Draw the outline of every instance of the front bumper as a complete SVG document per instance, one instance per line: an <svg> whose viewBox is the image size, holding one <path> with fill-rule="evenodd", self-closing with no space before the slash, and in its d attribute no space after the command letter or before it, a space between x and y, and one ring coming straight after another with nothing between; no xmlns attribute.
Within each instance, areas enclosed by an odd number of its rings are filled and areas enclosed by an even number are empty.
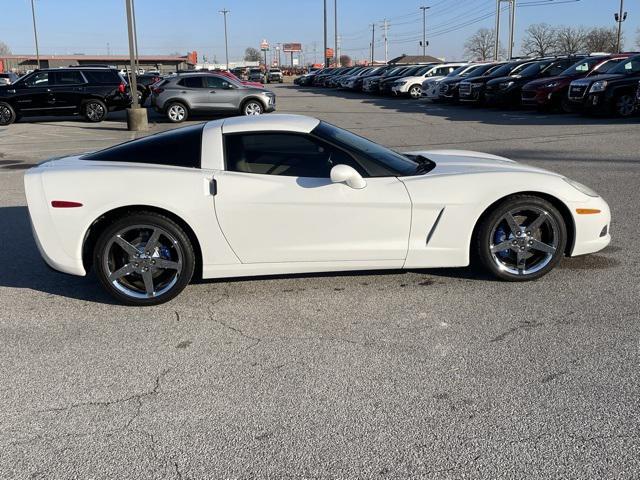
<svg viewBox="0 0 640 480"><path fill-rule="evenodd" d="M609 206L600 196L596 198L591 198L585 202L573 202L568 205L574 220L575 230L574 244L570 254L572 257L596 252L601 250L607 246L611 240L611 214ZM591 209L600 210L600 213L590 214L582 214L576 213L581 209Z"/></svg>

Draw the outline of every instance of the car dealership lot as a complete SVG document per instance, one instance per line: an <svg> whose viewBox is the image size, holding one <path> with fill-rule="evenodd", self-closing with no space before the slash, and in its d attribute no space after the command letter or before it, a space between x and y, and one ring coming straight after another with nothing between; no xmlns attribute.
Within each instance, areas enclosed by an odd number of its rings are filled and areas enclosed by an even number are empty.
<svg viewBox="0 0 640 480"><path fill-rule="evenodd" d="M470 149L499 154L563 173L598 190L613 208L612 246L593 256L565 260L561 267L535 283L509 284L490 280L468 269L277 277L266 279L208 281L191 286L171 303L142 310L114 305L92 278L75 278L49 271L40 259L30 232L22 184L23 169L48 157L101 148L132 138L118 113L99 125L70 120L15 124L0 130L0 331L4 344L0 356L0 478L220 478L275 477L340 478L368 477L489 478L634 478L640 475L638 417L640 407L638 274L640 242L637 218L640 138L638 120L614 120L436 105L408 99L367 97L350 93L271 86L278 95L278 111L313 115L397 149ZM153 131L174 127L152 113Z"/></svg>

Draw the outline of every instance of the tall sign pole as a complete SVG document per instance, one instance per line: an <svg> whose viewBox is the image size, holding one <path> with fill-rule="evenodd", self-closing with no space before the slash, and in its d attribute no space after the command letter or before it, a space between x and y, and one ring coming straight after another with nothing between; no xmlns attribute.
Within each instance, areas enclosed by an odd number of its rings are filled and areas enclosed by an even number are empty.
<svg viewBox="0 0 640 480"><path fill-rule="evenodd" d="M509 44L508 53L509 59L513 59L513 53L515 30L516 8L516 0L510 0L510 23L509 40Z"/></svg>
<svg viewBox="0 0 640 480"><path fill-rule="evenodd" d="M225 9L219 11L224 17L224 25L225 45L226 67L227 70L229 70L229 63L228 46L227 25L227 14L231 12L225 8ZM265 54L265 65L266 63L266 52Z"/></svg>
<svg viewBox="0 0 640 480"><path fill-rule="evenodd" d="M421 6L420 9L422 10L423 16L423 37L422 44L423 56L426 56L426 11L431 7L425 6Z"/></svg>
<svg viewBox="0 0 640 480"><path fill-rule="evenodd" d="M371 23L372 31L371 50L371 63L373 64L375 60L374 59L375 38L375 23L373 23L372 25Z"/></svg>
<svg viewBox="0 0 640 480"><path fill-rule="evenodd" d="M37 68L39 69L41 65L40 64L39 48L38 43L38 39L36 25L35 8L34 4L34 0L31 0L33 26L35 41L36 56L37 62Z"/></svg>
<svg viewBox="0 0 640 480"><path fill-rule="evenodd" d="M494 60L498 62L499 56L499 44L500 22L500 14L501 0L496 0L496 18L495 29L494 36L495 34L494 51Z"/></svg>
<svg viewBox="0 0 640 480"><path fill-rule="evenodd" d="M327 0L323 0L324 4L324 44L323 49L324 61L325 67L329 67L329 60L327 54L327 4Z"/></svg>
<svg viewBox="0 0 640 480"><path fill-rule="evenodd" d="M334 41L335 49L334 53L336 60L336 62L339 62L340 57L339 56L339 50L340 44L339 46L338 23L338 7L337 0L334 0Z"/></svg>

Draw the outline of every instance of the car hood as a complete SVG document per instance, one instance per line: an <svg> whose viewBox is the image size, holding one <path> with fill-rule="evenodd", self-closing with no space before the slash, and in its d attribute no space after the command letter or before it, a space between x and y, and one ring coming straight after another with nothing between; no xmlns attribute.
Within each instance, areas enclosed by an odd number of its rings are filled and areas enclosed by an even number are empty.
<svg viewBox="0 0 640 480"><path fill-rule="evenodd" d="M623 78L626 76L622 74L601 74L599 75L591 76L584 79L585 80L591 83L598 81L607 80L613 80Z"/></svg>
<svg viewBox="0 0 640 480"><path fill-rule="evenodd" d="M557 81L562 82L566 82L568 83L573 80L585 77L584 73L579 75L567 75L563 76L547 77L539 79L533 80L527 83L527 88L536 88L541 87L551 82Z"/></svg>
<svg viewBox="0 0 640 480"><path fill-rule="evenodd" d="M433 76L426 79L425 79L423 83L427 84L430 83L438 83L442 81L445 77L446 76Z"/></svg>
<svg viewBox="0 0 640 480"><path fill-rule="evenodd" d="M546 170L524 164L502 157L490 154L472 151L460 150L430 150L426 151L422 151L406 152L412 155L420 155L429 159L435 162L436 166L428 175L454 175L503 171L506 172L519 172L542 173L557 176L561 176Z"/></svg>

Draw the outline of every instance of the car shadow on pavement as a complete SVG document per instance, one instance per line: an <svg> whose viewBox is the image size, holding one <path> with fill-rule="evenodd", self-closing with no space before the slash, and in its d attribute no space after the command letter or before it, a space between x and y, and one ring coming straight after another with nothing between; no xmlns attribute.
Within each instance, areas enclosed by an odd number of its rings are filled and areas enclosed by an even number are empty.
<svg viewBox="0 0 640 480"><path fill-rule="evenodd" d="M22 205L12 207L0 207L0 287L31 289L52 295L56 295L86 301L115 304L115 302L102 290L92 276L82 277L68 275L54 271L45 264L41 257L32 234L29 219L28 209Z"/></svg>

